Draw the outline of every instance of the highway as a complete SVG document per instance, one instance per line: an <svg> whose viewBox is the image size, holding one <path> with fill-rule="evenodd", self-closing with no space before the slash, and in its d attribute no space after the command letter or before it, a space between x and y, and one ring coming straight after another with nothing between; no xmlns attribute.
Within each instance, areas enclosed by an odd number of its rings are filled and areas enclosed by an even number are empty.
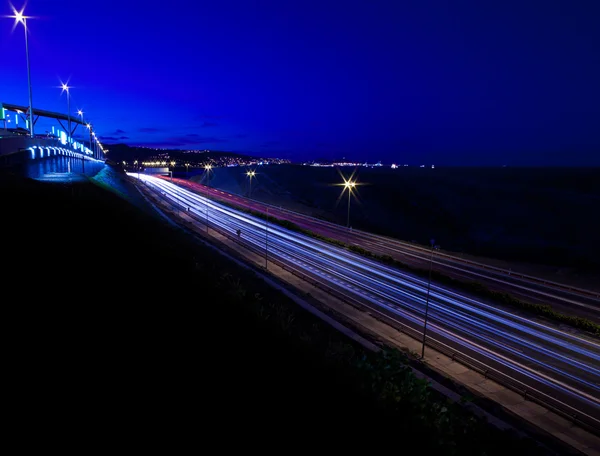
<svg viewBox="0 0 600 456"><path fill-rule="evenodd" d="M556 311L587 318L600 324L600 292L587 290L574 289L565 285L546 281L538 278L525 276L487 265L475 262L444 252L434 251L432 255L431 249L395 239L356 230L348 230L342 226L277 207L267 205L263 203L182 179L173 179L173 182L202 194L207 194L215 199L249 209L265 213L267 208L273 217L290 221L301 227L321 235L364 248L379 255L388 255L410 266L427 269L432 259L433 269L454 278L483 283L491 289L508 293L528 302L551 305Z"/></svg>
<svg viewBox="0 0 600 456"><path fill-rule="evenodd" d="M487 372L489 376L514 389L527 392L528 397L539 400L571 416L577 415L579 421L600 432L600 345L597 340L582 337L517 315L482 300L461 294L436 284L430 284L427 344L448 354L455 354L460 361ZM140 174L140 179L158 194L202 223L207 220L211 228L224 233L259 254L268 253L268 259L306 276L331 292L363 307L419 339L423 331L428 283L423 279L305 235L290 231L224 205L158 177ZM129 173L130 177L137 178L138 173Z"/></svg>

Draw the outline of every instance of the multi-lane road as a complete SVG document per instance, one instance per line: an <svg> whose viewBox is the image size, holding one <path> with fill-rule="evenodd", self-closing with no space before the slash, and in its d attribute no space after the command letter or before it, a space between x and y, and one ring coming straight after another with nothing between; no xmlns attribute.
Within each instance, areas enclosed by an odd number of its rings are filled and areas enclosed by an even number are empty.
<svg viewBox="0 0 600 456"><path fill-rule="evenodd" d="M483 283L490 289L505 292L528 302L551 305L556 311L587 318L600 324L600 291L585 290L513 272L474 261L444 252L430 249L407 242L357 230L349 230L345 227L264 203L228 193L218 189L181 179L168 180L217 200L248 209L265 213L268 207L271 216L292 222L301 227L321 235L363 248L379 255L388 255L408 265L425 269L429 267L430 259L434 269L451 277L463 280Z"/></svg>
<svg viewBox="0 0 600 456"><path fill-rule="evenodd" d="M485 370L494 378L573 416L600 431L600 343L596 340L569 333L552 326L530 320L482 300L468 296L432 283L429 296L428 344L447 353L454 353L459 360ZM419 338L423 330L428 283L423 279L305 235L266 222L160 178L141 174L140 179L159 196L182 209L201 223L208 221L211 228L229 236L255 252L268 255L268 261L274 261L315 281L335 294L364 307L412 335Z"/></svg>

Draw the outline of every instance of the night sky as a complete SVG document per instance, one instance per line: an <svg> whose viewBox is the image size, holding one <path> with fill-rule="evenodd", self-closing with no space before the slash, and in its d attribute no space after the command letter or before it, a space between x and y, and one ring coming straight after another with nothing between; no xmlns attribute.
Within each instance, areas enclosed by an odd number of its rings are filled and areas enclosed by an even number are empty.
<svg viewBox="0 0 600 456"><path fill-rule="evenodd" d="M118 142L156 147L225 150L300 160L343 157L387 163L474 165L600 165L600 1L516 1L404 0L372 1L302 0L248 1L239 0L158 2L135 0L29 0L25 13L36 18L28 21L34 107L66 112L66 97L58 87L61 80L70 82L73 114L80 107L106 144ZM0 101L27 105L27 75L22 24L12 31L14 19L0 19ZM12 14L8 1L0 0L0 14ZM13 4L20 10L24 3L19 0Z"/></svg>

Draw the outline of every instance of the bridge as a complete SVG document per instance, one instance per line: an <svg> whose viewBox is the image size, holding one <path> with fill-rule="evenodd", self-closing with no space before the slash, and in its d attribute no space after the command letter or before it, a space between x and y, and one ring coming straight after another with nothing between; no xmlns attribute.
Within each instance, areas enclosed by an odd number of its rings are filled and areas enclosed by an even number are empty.
<svg viewBox="0 0 600 456"><path fill-rule="evenodd" d="M105 159L106 152L89 123L85 123L78 118L65 114L35 108L31 109L16 104L0 103L0 165L8 166L25 165L25 172L29 177L43 179L50 173L77 173L86 174L90 172L99 170ZM32 134L33 129L29 124L31 117L34 126L40 118L55 120L57 124L43 134ZM84 138L76 138L75 134L80 127L86 130ZM27 127L19 127L19 121Z"/></svg>
<svg viewBox="0 0 600 456"><path fill-rule="evenodd" d="M85 162L91 162L97 165L103 163L105 151L95 133L90 123L84 123L82 111L78 111L81 120L71 114L69 85L62 83L61 89L67 93L68 113L65 114L34 108L32 93L28 38L29 32L27 21L31 17L24 15L24 8L20 11L12 7L14 15L6 17L15 19L14 29L18 24L23 24L28 86L28 106L0 102L0 165L9 165L29 163L36 161L53 161L50 168L60 172L66 171L70 173L80 165L83 172L85 172ZM35 126L40 118L56 120L58 127L54 125L44 134L35 134ZM82 139L78 140L75 136L76 131L81 126L88 130ZM24 127L19 126L19 119Z"/></svg>

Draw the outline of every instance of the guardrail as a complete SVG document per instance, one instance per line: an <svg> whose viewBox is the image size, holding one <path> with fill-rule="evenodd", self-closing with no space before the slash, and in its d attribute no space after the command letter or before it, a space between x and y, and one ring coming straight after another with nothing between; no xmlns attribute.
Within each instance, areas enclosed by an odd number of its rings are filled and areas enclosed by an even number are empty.
<svg viewBox="0 0 600 456"><path fill-rule="evenodd" d="M486 377L499 383L523 396L524 400L530 400L562 416L582 428L596 435L600 435L600 419L583 413L571 406L504 373L489 365L455 349L428 335L426 345L444 354L454 360L482 374ZM273 256L268 260L287 271L349 304L361 309L366 309L377 314L381 320L398 330L418 340L422 340L423 333L402 322L395 316L391 316L375 305L361 301L344 293L328 283L319 280L295 267ZM265 249L260 248L243 239L236 236L213 223L209 220L208 224L211 229L244 248L260 255L264 254ZM207 225L206 219L186 211L186 215L200 223ZM174 206L187 208L175 201L171 201ZM155 192L161 194L159 190L149 187Z"/></svg>

